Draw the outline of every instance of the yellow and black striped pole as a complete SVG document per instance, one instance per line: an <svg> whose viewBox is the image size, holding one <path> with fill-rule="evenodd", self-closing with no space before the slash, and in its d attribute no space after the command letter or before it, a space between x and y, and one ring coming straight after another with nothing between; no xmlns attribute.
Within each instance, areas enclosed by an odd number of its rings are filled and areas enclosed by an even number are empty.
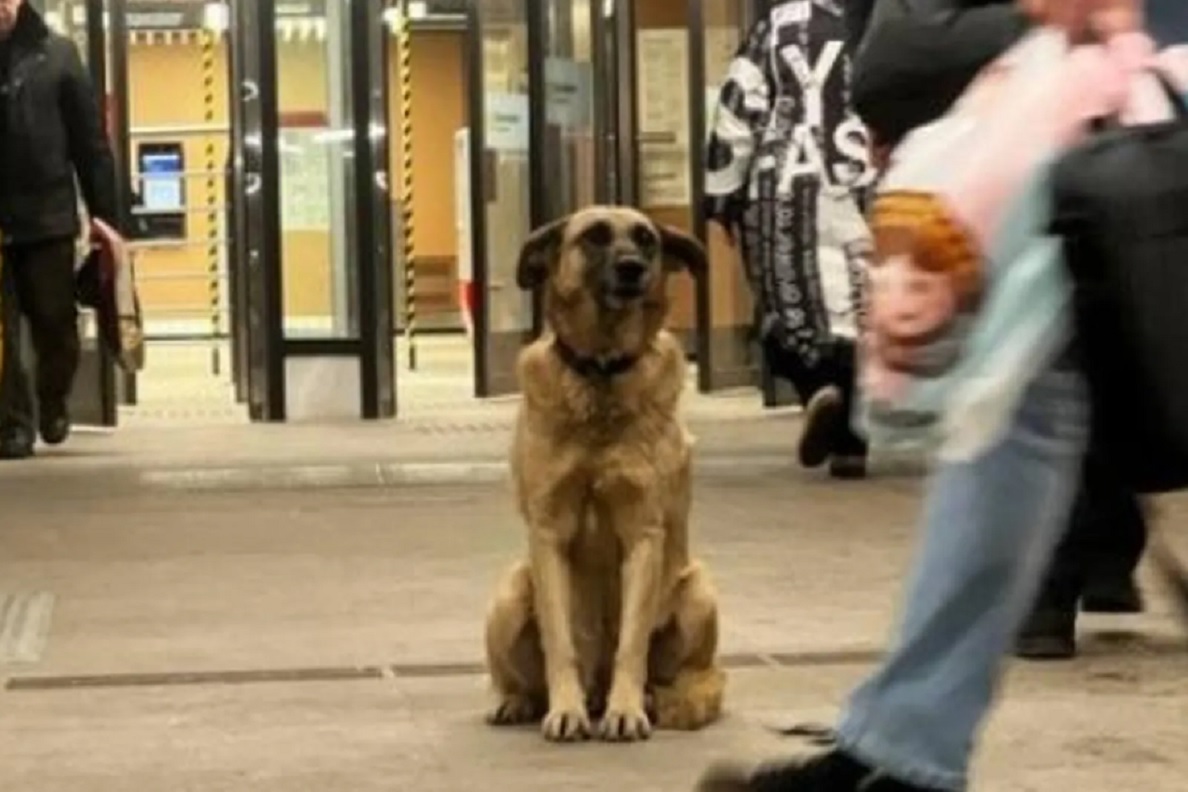
<svg viewBox="0 0 1188 792"><path fill-rule="evenodd" d="M204 163L205 171L205 197L207 209L207 256L208 292L211 328L211 352L212 372L217 377L221 372L220 348L221 320L219 217L218 162L215 137L213 130L216 118L215 93L215 59L218 40L216 31L204 29L202 33L202 64L204 120L206 128L206 139Z"/></svg>
<svg viewBox="0 0 1188 792"><path fill-rule="evenodd" d="M414 191L413 158L412 90L410 0L398 0L397 40L401 130L401 196L403 223L405 337L408 350L408 370L417 370L416 323L416 259L415 252L413 195Z"/></svg>

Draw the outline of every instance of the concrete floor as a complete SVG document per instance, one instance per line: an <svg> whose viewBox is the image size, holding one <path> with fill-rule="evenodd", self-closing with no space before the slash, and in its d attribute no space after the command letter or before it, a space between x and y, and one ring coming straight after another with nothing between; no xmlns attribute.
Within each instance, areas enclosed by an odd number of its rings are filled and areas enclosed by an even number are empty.
<svg viewBox="0 0 1188 792"><path fill-rule="evenodd" d="M732 667L726 720L699 735L664 734L645 746L546 746L534 732L490 730L480 719L487 702L479 666L482 611L501 568L521 551L521 533L502 487L456 486L191 494L153 489L117 496L70 488L51 475L27 477L5 492L0 529L0 597L42 593L45 640L28 639L33 656L0 667L0 789L56 792L148 790L309 792L327 790L605 789L683 790L711 758L781 756L803 746L770 733L768 725L831 720L846 691L874 660L890 626L911 541L918 486L901 478L845 487L800 473L758 477L749 483L707 477L698 483L696 546L715 572L722 594L725 651ZM1083 658L1071 664L1016 667L978 763L978 791L1182 792L1188 767L1188 687L1182 638L1157 587L1151 586L1151 613L1128 620L1086 620ZM1164 515L1171 524L1188 522L1188 504L1170 501Z"/></svg>

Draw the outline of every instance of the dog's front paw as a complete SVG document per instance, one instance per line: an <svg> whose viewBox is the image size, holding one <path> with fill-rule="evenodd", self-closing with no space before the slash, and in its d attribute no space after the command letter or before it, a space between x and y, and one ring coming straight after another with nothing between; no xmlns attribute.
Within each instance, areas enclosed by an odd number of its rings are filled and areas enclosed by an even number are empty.
<svg viewBox="0 0 1188 792"><path fill-rule="evenodd" d="M574 705L552 707L545 716L542 727L542 731L546 739L556 742L573 742L586 739L590 736L592 731L589 716L584 705L579 703Z"/></svg>
<svg viewBox="0 0 1188 792"><path fill-rule="evenodd" d="M649 739L652 732L652 723L645 709L643 701L636 704L617 705L612 702L602 720L600 727L600 735L603 740L614 742L632 742Z"/></svg>

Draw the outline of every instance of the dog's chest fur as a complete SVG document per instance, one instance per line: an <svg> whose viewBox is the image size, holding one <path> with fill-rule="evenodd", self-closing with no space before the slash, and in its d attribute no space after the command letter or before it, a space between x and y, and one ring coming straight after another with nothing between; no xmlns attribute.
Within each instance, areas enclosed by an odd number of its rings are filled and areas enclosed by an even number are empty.
<svg viewBox="0 0 1188 792"><path fill-rule="evenodd" d="M583 666L581 670L586 689L596 694L607 690L614 661L614 650L618 643L620 629L623 549L611 526L603 524L592 509L587 515L570 552L573 592L571 600L571 621L574 633L575 648Z"/></svg>

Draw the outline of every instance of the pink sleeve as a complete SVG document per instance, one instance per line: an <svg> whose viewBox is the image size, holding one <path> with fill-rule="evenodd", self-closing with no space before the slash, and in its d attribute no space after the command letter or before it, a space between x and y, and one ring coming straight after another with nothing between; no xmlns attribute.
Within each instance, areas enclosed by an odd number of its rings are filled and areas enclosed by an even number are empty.
<svg viewBox="0 0 1188 792"><path fill-rule="evenodd" d="M1182 91L1188 92L1188 45L1179 45L1163 50L1158 57L1159 64Z"/></svg>

